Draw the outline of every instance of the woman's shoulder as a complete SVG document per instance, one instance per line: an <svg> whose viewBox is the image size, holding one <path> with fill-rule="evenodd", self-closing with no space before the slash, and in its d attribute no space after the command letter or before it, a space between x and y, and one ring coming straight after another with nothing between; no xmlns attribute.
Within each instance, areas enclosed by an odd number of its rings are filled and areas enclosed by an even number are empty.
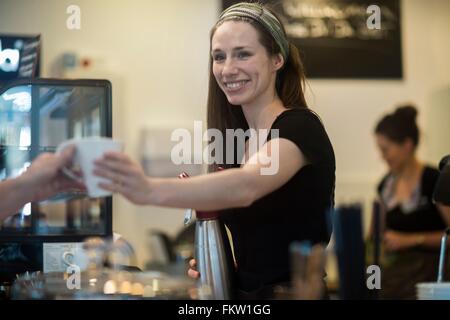
<svg viewBox="0 0 450 320"><path fill-rule="evenodd" d="M426 164L423 170L422 183L425 188L431 188L433 189L438 179L439 175L439 170L436 168L430 165Z"/></svg>
<svg viewBox="0 0 450 320"><path fill-rule="evenodd" d="M290 124L296 126L301 126L306 125L311 126L315 126L319 125L319 127L323 128L323 124L318 114L310 109L305 107L291 107L281 113L275 120L273 125L276 127L282 125L288 125Z"/></svg>
<svg viewBox="0 0 450 320"><path fill-rule="evenodd" d="M439 170L435 167L428 164L425 164L424 167L424 175L437 176L439 175Z"/></svg>
<svg viewBox="0 0 450 320"><path fill-rule="evenodd" d="M271 131L269 139L276 137L290 140L295 143L311 163L325 163L331 167L335 167L335 159L332 144L324 127L318 116L312 111L306 108L289 108L278 116L271 128L277 130L276 135Z"/></svg>
<svg viewBox="0 0 450 320"><path fill-rule="evenodd" d="M381 194L388 180L392 177L391 173L386 173L378 183L377 188L378 193Z"/></svg>
<svg viewBox="0 0 450 320"><path fill-rule="evenodd" d="M320 118L318 114L314 111L309 108L305 107L288 107L287 109L280 114L277 118L280 118L292 116L297 116L312 117L316 118L320 120Z"/></svg>

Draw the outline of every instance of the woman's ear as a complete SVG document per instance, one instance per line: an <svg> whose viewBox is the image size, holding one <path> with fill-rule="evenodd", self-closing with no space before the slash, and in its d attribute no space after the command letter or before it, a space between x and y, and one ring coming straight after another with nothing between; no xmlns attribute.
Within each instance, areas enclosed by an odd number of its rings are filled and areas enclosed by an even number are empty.
<svg viewBox="0 0 450 320"><path fill-rule="evenodd" d="M408 152L414 152L415 148L415 146L413 140L410 138L405 138L407 139L403 142L402 146L403 145L404 150L406 150Z"/></svg>
<svg viewBox="0 0 450 320"><path fill-rule="evenodd" d="M282 67L284 64L284 60L283 56L279 53L274 55L273 55L272 59L273 71L277 71L282 68Z"/></svg>

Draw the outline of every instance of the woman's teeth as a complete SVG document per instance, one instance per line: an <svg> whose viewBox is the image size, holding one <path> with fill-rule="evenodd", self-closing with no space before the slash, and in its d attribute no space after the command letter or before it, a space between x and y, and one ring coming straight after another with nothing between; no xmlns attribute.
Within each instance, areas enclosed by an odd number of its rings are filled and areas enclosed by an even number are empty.
<svg viewBox="0 0 450 320"><path fill-rule="evenodd" d="M249 80L245 80L241 81L231 82L225 83L225 86L229 89L239 89L245 85L248 81Z"/></svg>

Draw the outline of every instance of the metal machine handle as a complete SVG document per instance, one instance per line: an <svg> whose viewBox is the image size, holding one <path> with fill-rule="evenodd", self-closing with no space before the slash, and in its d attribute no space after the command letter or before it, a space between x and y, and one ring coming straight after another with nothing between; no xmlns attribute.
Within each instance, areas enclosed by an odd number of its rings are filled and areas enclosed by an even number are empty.
<svg viewBox="0 0 450 320"><path fill-rule="evenodd" d="M446 253L446 247L448 236L450 233L450 227L446 229L444 235L442 236L441 243L440 253L439 266L437 282L439 283L443 281L444 272Z"/></svg>

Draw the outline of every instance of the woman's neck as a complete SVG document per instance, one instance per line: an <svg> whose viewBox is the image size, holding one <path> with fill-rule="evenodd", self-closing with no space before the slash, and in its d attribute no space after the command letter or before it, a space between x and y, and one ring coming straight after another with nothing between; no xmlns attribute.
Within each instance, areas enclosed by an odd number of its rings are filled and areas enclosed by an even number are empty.
<svg viewBox="0 0 450 320"><path fill-rule="evenodd" d="M260 129L269 129L276 118L280 114L287 109L283 105L283 104L278 95L275 94L270 97L265 99L261 96L259 100L249 104L242 105L242 109L247 122L249 126L249 128L257 130Z"/></svg>
<svg viewBox="0 0 450 320"><path fill-rule="evenodd" d="M419 173L421 172L423 165L417 158L413 155L406 163L402 168L397 174L398 178L403 180L408 181L416 179Z"/></svg>

